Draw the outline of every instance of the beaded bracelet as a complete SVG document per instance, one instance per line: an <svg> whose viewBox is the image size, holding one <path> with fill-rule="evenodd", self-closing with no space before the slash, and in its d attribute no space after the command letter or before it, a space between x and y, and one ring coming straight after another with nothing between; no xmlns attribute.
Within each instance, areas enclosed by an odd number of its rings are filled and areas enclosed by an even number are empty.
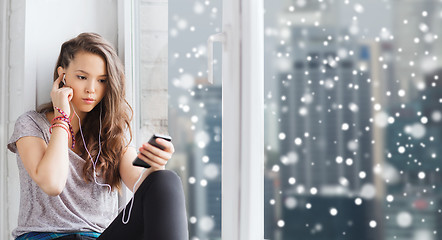
<svg viewBox="0 0 442 240"><path fill-rule="evenodd" d="M74 148L75 144L75 137L74 132L72 127L71 122L68 116L63 110L59 108L54 106L54 108L63 116L55 117L52 121L53 125L56 121L61 121L67 123L71 134L72 140L72 149Z"/></svg>
<svg viewBox="0 0 442 240"><path fill-rule="evenodd" d="M60 127L66 130L66 131L69 137L70 133L68 129L65 124L56 123L52 125L51 126L49 129L50 134L52 134L52 129L55 127Z"/></svg>
<svg viewBox="0 0 442 240"><path fill-rule="evenodd" d="M69 129L69 131L64 124L60 123L58 123L54 122L50 128L49 130L52 135L52 130L50 130L54 127L55 127L59 126L64 128L68 133L68 135L70 134L72 138L72 148L71 146L72 150L75 146L75 141L76 143L74 133L71 125L69 124L71 123L68 123Z"/></svg>
<svg viewBox="0 0 442 240"><path fill-rule="evenodd" d="M67 123L69 126L70 122L70 119L66 118L62 116L58 116L60 117L54 117L51 122L52 124L58 121L61 121Z"/></svg>

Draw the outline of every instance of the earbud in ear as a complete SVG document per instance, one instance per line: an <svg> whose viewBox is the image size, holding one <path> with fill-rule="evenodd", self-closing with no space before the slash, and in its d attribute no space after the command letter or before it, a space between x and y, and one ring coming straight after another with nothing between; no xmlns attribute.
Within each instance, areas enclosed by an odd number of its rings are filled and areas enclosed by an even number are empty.
<svg viewBox="0 0 442 240"><path fill-rule="evenodd" d="M63 78L62 81L64 84L65 85L66 85L65 76L65 74L63 74Z"/></svg>

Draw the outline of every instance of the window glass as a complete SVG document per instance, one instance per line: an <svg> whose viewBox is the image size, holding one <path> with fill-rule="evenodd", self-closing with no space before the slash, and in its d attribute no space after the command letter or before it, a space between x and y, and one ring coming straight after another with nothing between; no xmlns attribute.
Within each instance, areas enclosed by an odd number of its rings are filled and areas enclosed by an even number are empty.
<svg viewBox="0 0 442 240"><path fill-rule="evenodd" d="M187 200L190 239L194 240L203 239L221 239L221 130L222 118L221 97L222 93L221 80L221 45L217 43L214 47L214 84L207 84L207 39L211 35L221 32L222 8L222 0L213 1L175 0L169 2L168 64L169 132L173 139L176 150L173 160L176 164L176 169L182 177L185 189Z"/></svg>
<svg viewBox="0 0 442 240"><path fill-rule="evenodd" d="M265 150L266 158L265 181L265 239L394 239L427 240L440 239L441 211L440 169L442 126L442 91L440 83L441 33L442 1L349 0L265 0Z"/></svg>

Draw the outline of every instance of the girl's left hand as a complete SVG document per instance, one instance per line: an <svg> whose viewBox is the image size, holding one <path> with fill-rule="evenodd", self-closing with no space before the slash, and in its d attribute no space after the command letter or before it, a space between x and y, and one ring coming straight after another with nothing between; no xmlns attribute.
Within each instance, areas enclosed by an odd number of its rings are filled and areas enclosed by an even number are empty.
<svg viewBox="0 0 442 240"><path fill-rule="evenodd" d="M168 160L171 159L172 156L175 150L173 144L170 142L160 138L157 138L156 141L158 144L163 146L165 150L162 150L152 145L147 142L142 145L139 149L139 152L138 157L142 160L149 164L154 171L157 170L161 170L165 169L165 165L166 165Z"/></svg>

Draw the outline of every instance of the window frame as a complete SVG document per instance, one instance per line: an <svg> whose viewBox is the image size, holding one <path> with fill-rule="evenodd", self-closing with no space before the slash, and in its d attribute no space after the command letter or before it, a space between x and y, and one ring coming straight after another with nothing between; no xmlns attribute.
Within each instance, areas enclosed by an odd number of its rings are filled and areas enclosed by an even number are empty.
<svg viewBox="0 0 442 240"><path fill-rule="evenodd" d="M1 21L0 28L0 50L0 79L2 79L0 83L1 88L0 107L1 116L0 117L0 127L2 134L0 137L1 146L6 146L8 129L9 107L7 104L8 83L7 81L9 73L9 21L8 17L9 5L9 1L4 0L0 0L0 17ZM8 168L7 163L7 151L3 151L0 157L0 172L2 173L0 179L0 193L1 197L0 202L0 209L2 209L0 217L0 238L5 239L9 238L8 208L8 201L7 194L8 190L7 185Z"/></svg>
<svg viewBox="0 0 442 240"><path fill-rule="evenodd" d="M118 15L118 24L117 28L118 36L118 54L124 65L126 81L126 99L131 106L136 109L137 100L136 102L137 95L135 90L137 85L135 80L136 72L136 68L135 61L136 57L134 49L134 36L136 28L134 24L136 16L134 15L135 11L135 0L131 0L127 1L123 0L118 0L117 4L118 8L117 17ZM124 187L119 196L119 208L124 207L132 196L131 191L123 184ZM133 141L137 140L138 124L137 117L139 116L137 111L134 111L133 116L133 121L130 123L133 130Z"/></svg>
<svg viewBox="0 0 442 240"><path fill-rule="evenodd" d="M223 57L223 94L222 161L222 239L264 239L264 233L264 87L264 48L263 31L264 25L263 0L223 0L223 31L225 35Z"/></svg>

